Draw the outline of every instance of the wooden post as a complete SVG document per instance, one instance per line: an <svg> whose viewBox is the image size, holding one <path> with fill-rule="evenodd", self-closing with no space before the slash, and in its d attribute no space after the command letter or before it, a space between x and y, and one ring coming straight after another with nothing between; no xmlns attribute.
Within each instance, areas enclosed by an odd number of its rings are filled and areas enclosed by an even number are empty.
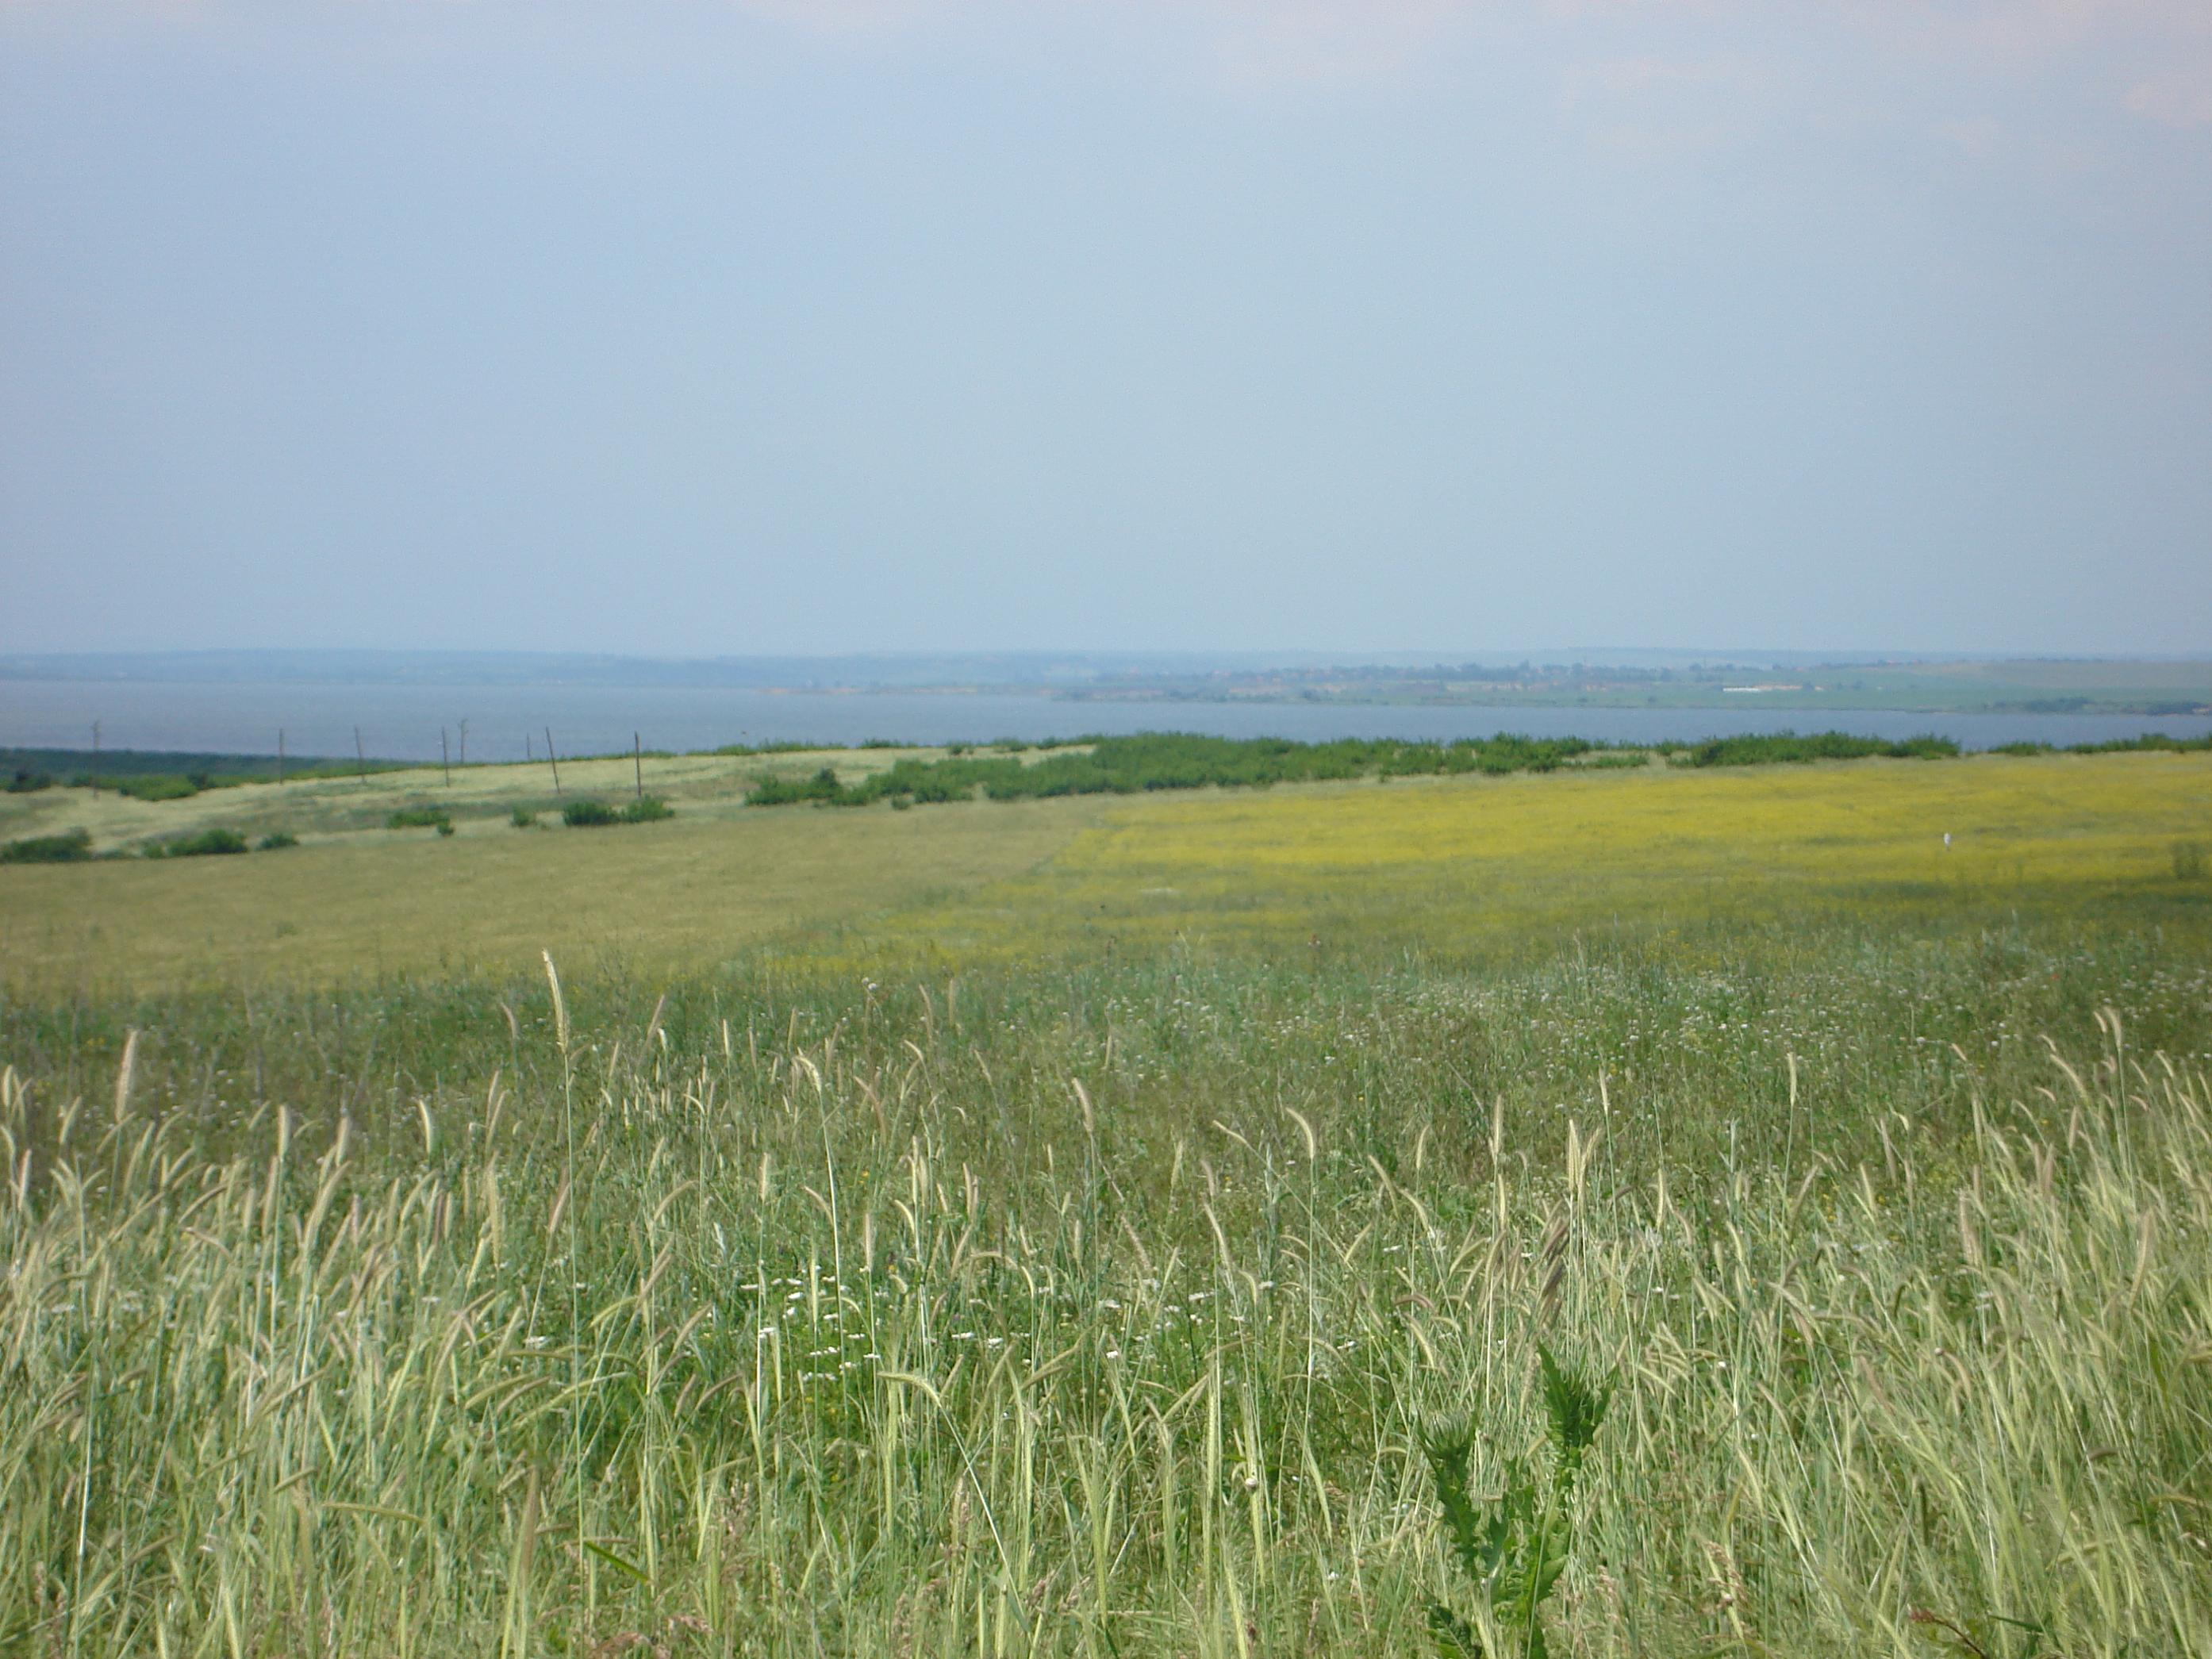
<svg viewBox="0 0 2212 1659"><path fill-rule="evenodd" d="M441 764L445 786L450 788L450 757L448 746L447 728L441 726Z"/></svg>
<svg viewBox="0 0 2212 1659"><path fill-rule="evenodd" d="M277 756L277 781L281 787L285 781L285 731L281 726L278 732Z"/></svg>
<svg viewBox="0 0 2212 1659"><path fill-rule="evenodd" d="M368 782L365 757L360 728L356 726L354 729L356 741L357 761L359 767L361 782L365 786Z"/></svg>
<svg viewBox="0 0 2212 1659"><path fill-rule="evenodd" d="M634 768L635 778L635 792L637 799L642 800L641 763L641 745L639 733L634 730Z"/></svg>
<svg viewBox="0 0 2212 1659"><path fill-rule="evenodd" d="M549 762L551 766L555 793L557 799L561 797L562 792L558 772L557 756L549 726L545 730L548 749Z"/></svg>

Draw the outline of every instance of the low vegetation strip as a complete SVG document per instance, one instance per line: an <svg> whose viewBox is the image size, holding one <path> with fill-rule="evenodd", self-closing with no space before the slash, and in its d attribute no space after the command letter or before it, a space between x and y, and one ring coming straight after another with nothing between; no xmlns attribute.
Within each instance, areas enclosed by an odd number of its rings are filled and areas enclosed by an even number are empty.
<svg viewBox="0 0 2212 1659"><path fill-rule="evenodd" d="M1159 733L1083 738L1081 746L1028 763L1012 754L957 754L936 760L907 759L848 782L830 766L805 779L764 774L755 780L747 803L762 807L808 803L854 807L884 800L902 806L983 798L1005 801L1078 794L1123 794L1206 787L1262 787L1279 783L1381 778L1552 772L1568 766L1603 767L1644 763L1654 756L1678 767L1708 768L1863 759L1949 759L1963 753L1956 741L1930 734L1893 741L1832 732L1737 736L1694 744L1615 744L1575 738L1537 738L1507 733L1439 743L1352 739L1313 743L1276 738L1234 739L1189 734ZM2212 751L2212 737L2187 740L2148 733L2138 739L2079 745L2075 753ZM2058 752L2029 744L2032 752Z"/></svg>
<svg viewBox="0 0 2212 1659"><path fill-rule="evenodd" d="M1353 739L1311 744L1277 738L1237 739L1172 733L1091 738L1079 749L1059 751L1031 763L1010 755L957 755L931 762L908 758L853 783L842 783L830 768L803 781L763 775L747 798L753 805L769 805L809 801L854 806L886 799L903 804L947 802L982 795L1000 801L1079 794L1127 793L1208 787L1264 787L1281 782L1340 781L1363 776L1551 769L1601 746L1580 738L1534 739L1504 735L1442 745Z"/></svg>
<svg viewBox="0 0 2212 1659"><path fill-rule="evenodd" d="M1801 736L1792 732L1736 736L1710 740L1679 750L1668 746L1665 752L1680 757L1686 764L1699 767L1787 763L1869 758L1922 759L1956 758L1962 751L1954 740L1925 734L1898 741L1888 741L1832 731Z"/></svg>
<svg viewBox="0 0 2212 1659"><path fill-rule="evenodd" d="M246 836L231 829L210 826L198 830L149 842L132 853L120 850L94 854L89 832L79 828L61 834L23 838L0 844L0 863L75 863L96 858L105 860L130 857L153 860L244 854L250 849ZM276 850L297 845L296 838L280 832L264 836L257 844L260 850Z"/></svg>
<svg viewBox="0 0 2212 1659"><path fill-rule="evenodd" d="M104 750L96 753L71 750L0 748L0 773L8 774L7 793L33 793L60 784L78 787L98 787L143 800L184 799L207 791L283 779L291 781L350 777L405 769L404 763L380 760L351 761L295 757L281 763L275 757L154 750Z"/></svg>
<svg viewBox="0 0 2212 1659"><path fill-rule="evenodd" d="M2205 1253L2212 1248L2212 1090L2204 1075L2201 963L2125 981L2130 949L1832 938L1735 968L1573 953L1517 975L1328 976L1182 963L807 993L761 983L392 985L347 996L0 1011L0 1648L177 1653L228 1630L238 1652L1120 1655L1419 1654L1437 1634L1492 1654L1864 1656L1958 1631L1981 1653L2100 1658L2195 1652L2212 1619ZM2097 979L2140 1012L2123 1020L2065 1000ZM1832 1054L1813 1025L1858 1019Z"/></svg>

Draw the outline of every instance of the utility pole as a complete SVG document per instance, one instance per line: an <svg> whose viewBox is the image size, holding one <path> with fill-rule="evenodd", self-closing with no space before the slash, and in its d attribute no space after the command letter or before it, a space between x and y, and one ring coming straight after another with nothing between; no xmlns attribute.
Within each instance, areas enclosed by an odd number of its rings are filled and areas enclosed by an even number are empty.
<svg viewBox="0 0 2212 1659"><path fill-rule="evenodd" d="M447 728L441 726L441 763L445 787L450 787L450 757Z"/></svg>
<svg viewBox="0 0 2212 1659"><path fill-rule="evenodd" d="M281 787L285 781L286 743L284 729L280 726L277 736L277 782Z"/></svg>
<svg viewBox="0 0 2212 1659"><path fill-rule="evenodd" d="M544 731L547 740L549 761L551 766L555 793L557 799L562 793L558 772L557 756L549 726Z"/></svg>
<svg viewBox="0 0 2212 1659"><path fill-rule="evenodd" d="M459 723L459 762L465 768L466 763L466 740L469 724L467 719L462 719Z"/></svg>
<svg viewBox="0 0 2212 1659"><path fill-rule="evenodd" d="M95 798L99 795L100 787L98 769L100 747L100 722L94 720L92 728L93 747L92 790Z"/></svg>
<svg viewBox="0 0 2212 1659"><path fill-rule="evenodd" d="M635 777L635 792L637 799L642 800L641 762L641 750L640 734L634 729L634 768Z"/></svg>

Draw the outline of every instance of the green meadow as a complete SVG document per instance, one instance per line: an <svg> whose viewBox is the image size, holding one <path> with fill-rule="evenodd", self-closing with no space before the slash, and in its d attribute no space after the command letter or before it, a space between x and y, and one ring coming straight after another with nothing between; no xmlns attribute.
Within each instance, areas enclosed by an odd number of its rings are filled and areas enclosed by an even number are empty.
<svg viewBox="0 0 2212 1659"><path fill-rule="evenodd" d="M2145 752L1689 769L1649 763L933 805L744 806L752 778L874 772L932 754L644 757L666 820L570 829L562 802L635 797L632 758L539 766L247 783L163 801L57 787L0 799L0 840L85 830L95 852L220 829L299 844L244 856L100 860L0 867L0 1652L38 1655L1401 1655L2147 1656L2212 1650L2212 755ZM1554 1363L1602 1397L1564 1479Z"/></svg>

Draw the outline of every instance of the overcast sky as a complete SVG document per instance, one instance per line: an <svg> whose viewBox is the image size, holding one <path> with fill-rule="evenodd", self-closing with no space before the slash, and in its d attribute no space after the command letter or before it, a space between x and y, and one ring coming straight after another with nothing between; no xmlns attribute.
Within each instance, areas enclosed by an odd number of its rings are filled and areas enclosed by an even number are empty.
<svg viewBox="0 0 2212 1659"><path fill-rule="evenodd" d="M377 645L715 653L1051 647L1452 649L1563 644L2177 653L2212 649L2212 0L0 0L0 649Z"/></svg>

